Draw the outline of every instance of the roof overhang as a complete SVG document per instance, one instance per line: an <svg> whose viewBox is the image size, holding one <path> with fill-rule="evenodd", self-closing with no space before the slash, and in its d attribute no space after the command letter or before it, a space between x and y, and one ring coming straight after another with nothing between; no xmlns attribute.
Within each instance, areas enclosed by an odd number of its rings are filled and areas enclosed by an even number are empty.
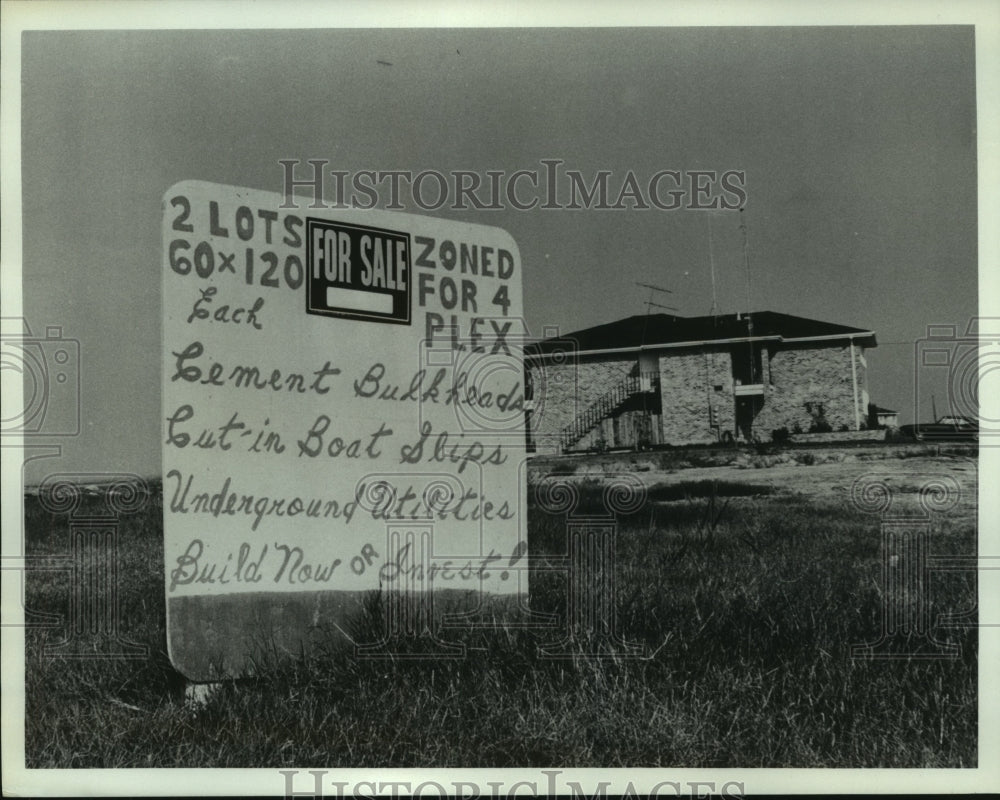
<svg viewBox="0 0 1000 800"><path fill-rule="evenodd" d="M850 333L808 337L783 337L779 335L688 341L683 342L651 344L618 348L602 348L576 351L576 356L584 356L604 354L635 354L646 352L689 348L705 346L759 342L801 343L843 340L853 342L858 339L871 340L869 347L877 346L874 331L859 331ZM543 360L556 353L525 353L525 359ZM566 338L572 341L572 336ZM564 355L564 350L558 352Z"/></svg>

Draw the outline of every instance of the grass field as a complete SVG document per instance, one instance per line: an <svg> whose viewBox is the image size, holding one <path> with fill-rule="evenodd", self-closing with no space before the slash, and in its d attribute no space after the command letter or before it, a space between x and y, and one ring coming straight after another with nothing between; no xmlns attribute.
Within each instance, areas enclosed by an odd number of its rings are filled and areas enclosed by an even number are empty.
<svg viewBox="0 0 1000 800"><path fill-rule="evenodd" d="M60 628L28 629L26 658L26 752L29 767L334 767L343 766L455 767L520 766L553 767L969 767L977 764L977 652L975 627L933 630L936 637L961 645L959 658L942 660L851 660L849 647L878 638L882 601L879 521L835 497L791 492L757 481L766 470L754 470L727 481L675 478L661 487L652 481L649 502L638 513L619 519L617 546L618 626L625 639L646 645L647 659L540 659L537 648L553 634L500 625L494 630L460 634L469 649L465 660L372 662L324 651L269 666L252 679L227 683L197 710L183 704L183 683L165 654L161 498L121 522L119 579L123 635L149 648L146 659L87 662L43 655L43 645L61 638ZM67 518L45 513L31 496L25 500L29 556L66 552ZM931 616L975 607L975 574L946 573L931 582ZM931 552L939 555L975 553L975 515L947 515L931 528ZM67 575L39 570L27 575L27 607L33 612L66 613ZM529 507L529 546L533 555L558 554L565 548L565 522ZM558 611L564 602L562 585L547 573L532 576L532 607ZM581 477L584 495L598 491L599 481ZM371 615L371 640L378 637L379 616Z"/></svg>

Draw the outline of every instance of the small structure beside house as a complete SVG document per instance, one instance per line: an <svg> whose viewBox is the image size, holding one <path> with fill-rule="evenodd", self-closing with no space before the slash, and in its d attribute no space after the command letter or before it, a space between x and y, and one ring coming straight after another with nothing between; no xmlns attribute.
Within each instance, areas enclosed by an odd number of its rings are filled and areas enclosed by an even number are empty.
<svg viewBox="0 0 1000 800"><path fill-rule="evenodd" d="M689 318L666 314L639 315L540 342L525 350L526 375L531 401L529 428L532 446L563 451L642 446L708 444L735 441L766 441L796 433L864 430L868 425L867 364L864 351L877 345L874 331L769 311Z"/></svg>
<svg viewBox="0 0 1000 800"><path fill-rule="evenodd" d="M898 411L880 407L872 403L869 407L869 427L875 427L894 428L899 426L898 417Z"/></svg>

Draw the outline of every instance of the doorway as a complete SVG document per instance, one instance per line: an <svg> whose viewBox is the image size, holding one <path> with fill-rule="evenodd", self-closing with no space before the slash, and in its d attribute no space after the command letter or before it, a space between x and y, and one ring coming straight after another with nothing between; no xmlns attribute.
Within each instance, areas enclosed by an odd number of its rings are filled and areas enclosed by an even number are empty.
<svg viewBox="0 0 1000 800"><path fill-rule="evenodd" d="M753 429L754 420L762 408L763 404L763 398L757 394L752 396L739 396L735 398L735 421L737 438L741 438L747 442L755 441Z"/></svg>

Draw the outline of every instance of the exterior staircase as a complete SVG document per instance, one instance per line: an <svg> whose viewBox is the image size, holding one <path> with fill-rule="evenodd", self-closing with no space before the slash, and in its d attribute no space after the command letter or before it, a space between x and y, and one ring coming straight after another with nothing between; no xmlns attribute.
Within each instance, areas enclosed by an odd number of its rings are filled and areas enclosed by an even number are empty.
<svg viewBox="0 0 1000 800"><path fill-rule="evenodd" d="M625 378L591 404L568 425L561 430L559 439L561 451L565 452L590 432L602 421L615 414L628 400L641 393L657 391L659 386L659 373L636 373Z"/></svg>

